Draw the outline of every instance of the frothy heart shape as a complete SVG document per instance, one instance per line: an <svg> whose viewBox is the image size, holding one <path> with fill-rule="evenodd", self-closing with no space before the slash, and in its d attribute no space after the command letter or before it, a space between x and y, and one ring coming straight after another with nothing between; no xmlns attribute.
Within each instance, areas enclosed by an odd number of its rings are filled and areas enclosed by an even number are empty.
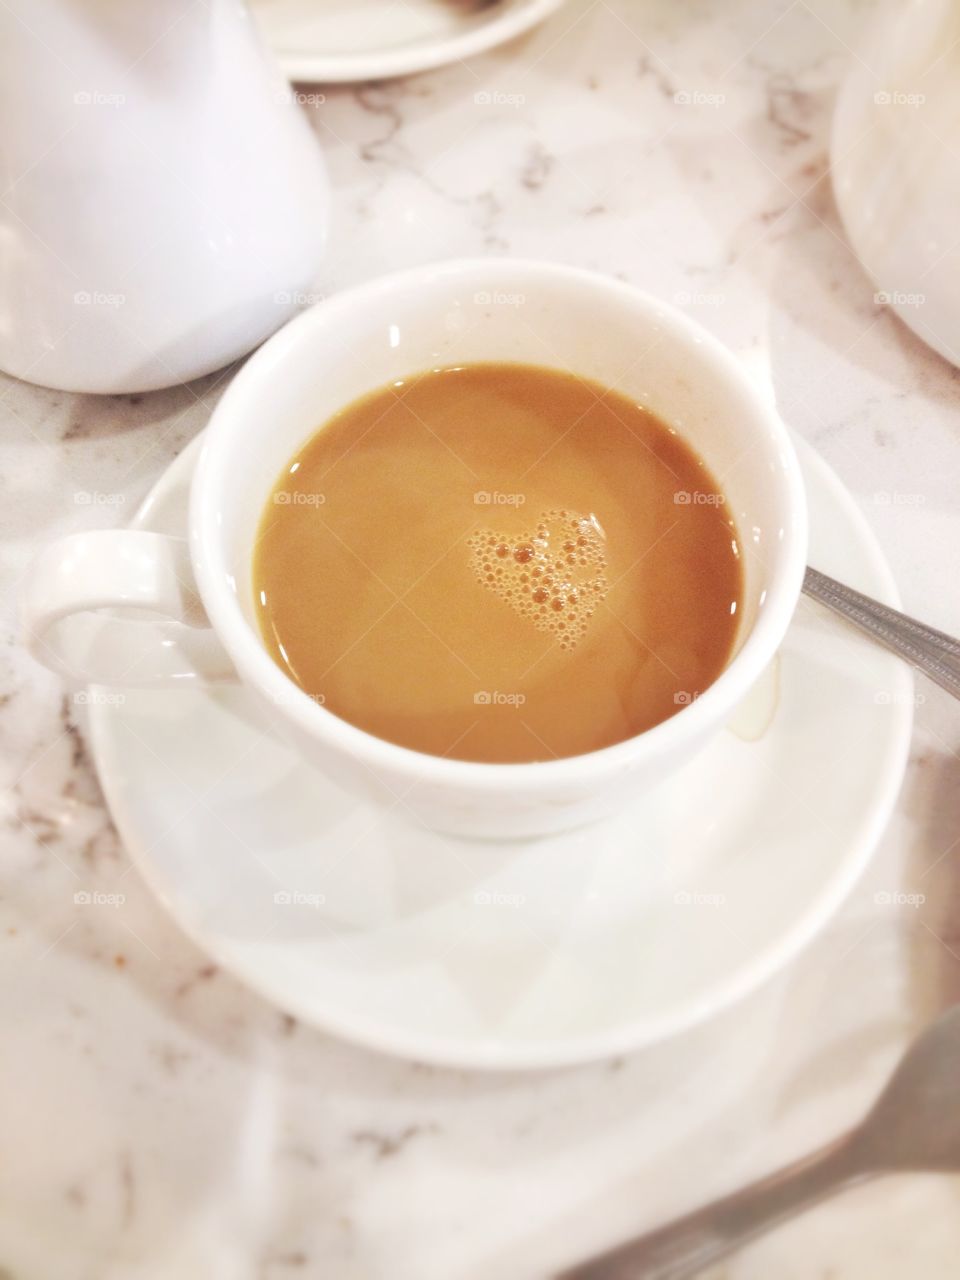
<svg viewBox="0 0 960 1280"><path fill-rule="evenodd" d="M572 649L583 636L594 613L607 594L605 533L595 515L565 509L542 512L533 533L522 535L506 535L482 528L467 540L471 552L470 565L479 582L540 630L555 635L563 649Z"/></svg>

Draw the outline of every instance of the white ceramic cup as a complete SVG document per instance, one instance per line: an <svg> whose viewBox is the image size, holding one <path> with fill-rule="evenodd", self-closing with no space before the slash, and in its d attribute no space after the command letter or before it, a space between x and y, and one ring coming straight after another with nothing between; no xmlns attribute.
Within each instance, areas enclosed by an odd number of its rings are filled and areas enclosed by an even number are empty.
<svg viewBox="0 0 960 1280"><path fill-rule="evenodd" d="M192 486L189 525L182 540L142 531L114 530L74 534L46 548L28 577L23 608L29 647L38 659L76 679L111 685L240 680L304 758L345 784L365 789L427 827L478 837L543 836L602 816L683 764L719 728L773 658L797 603L806 556L806 507L797 461L784 424L732 354L684 314L631 287L596 274L543 262L491 259L432 264L379 279L338 295L293 320L248 361L219 403L209 425ZM707 463L729 500L740 533L745 579L740 628L733 657L719 679L671 718L627 741L584 755L534 764L486 764L429 756L380 739L337 717L295 686L263 647L254 613L251 563L257 526L274 484L290 457L336 411L370 390L424 369L473 361L529 362L572 372L628 394L673 424Z"/></svg>

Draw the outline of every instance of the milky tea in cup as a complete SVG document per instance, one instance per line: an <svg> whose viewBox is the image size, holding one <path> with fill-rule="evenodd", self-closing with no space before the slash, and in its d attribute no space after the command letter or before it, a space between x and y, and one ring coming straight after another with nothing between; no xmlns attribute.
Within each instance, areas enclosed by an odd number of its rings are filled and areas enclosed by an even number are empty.
<svg viewBox="0 0 960 1280"><path fill-rule="evenodd" d="M439 757L494 763L544 761L586 753L629 739L679 712L722 672L734 651L743 586L739 536L718 481L672 426L617 391L565 372L526 364L476 363L418 373L372 392L336 413L288 462L261 517L254 559L254 591L262 637L271 655L296 684L337 716L385 740Z"/></svg>

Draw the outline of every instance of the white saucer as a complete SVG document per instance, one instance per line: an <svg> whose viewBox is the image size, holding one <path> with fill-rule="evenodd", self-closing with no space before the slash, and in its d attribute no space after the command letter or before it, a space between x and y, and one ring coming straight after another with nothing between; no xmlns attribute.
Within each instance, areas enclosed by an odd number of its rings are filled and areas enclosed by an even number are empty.
<svg viewBox="0 0 960 1280"><path fill-rule="evenodd" d="M290 80L322 83L349 82L406 75L468 58L522 34L557 9L564 0L500 0L470 14L470 0L354 0L252 0L253 15Z"/></svg>
<svg viewBox="0 0 960 1280"><path fill-rule="evenodd" d="M689 1028L747 993L789 960L829 918L863 869L893 806L907 755L912 716L912 676L904 665L803 600L780 655L778 675L741 710L738 732L726 730L683 772L610 823L539 843L471 844L426 834L338 790L256 726L242 691L132 691L91 702L92 743L104 791L132 859L187 933L226 968L297 1017L367 1046L429 1062L470 1067L537 1068L580 1062L635 1049ZM888 569L859 511L823 462L800 445L811 508L812 564L890 603L897 598ZM164 475L136 519L138 526L183 533L188 486L198 441Z"/></svg>

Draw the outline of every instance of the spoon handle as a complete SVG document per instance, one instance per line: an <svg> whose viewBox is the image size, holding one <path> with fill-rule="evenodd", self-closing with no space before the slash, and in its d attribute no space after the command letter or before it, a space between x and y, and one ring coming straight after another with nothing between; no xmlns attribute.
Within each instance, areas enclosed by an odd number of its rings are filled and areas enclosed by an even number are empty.
<svg viewBox="0 0 960 1280"><path fill-rule="evenodd" d="M838 614L882 645L904 659L956 698L960 698L960 641L874 600L809 567L804 575L803 591Z"/></svg>
<svg viewBox="0 0 960 1280"><path fill-rule="evenodd" d="M815 1153L743 1189L564 1273L556 1280L685 1280L789 1217L795 1215L846 1184L867 1176L854 1154L847 1136Z"/></svg>

